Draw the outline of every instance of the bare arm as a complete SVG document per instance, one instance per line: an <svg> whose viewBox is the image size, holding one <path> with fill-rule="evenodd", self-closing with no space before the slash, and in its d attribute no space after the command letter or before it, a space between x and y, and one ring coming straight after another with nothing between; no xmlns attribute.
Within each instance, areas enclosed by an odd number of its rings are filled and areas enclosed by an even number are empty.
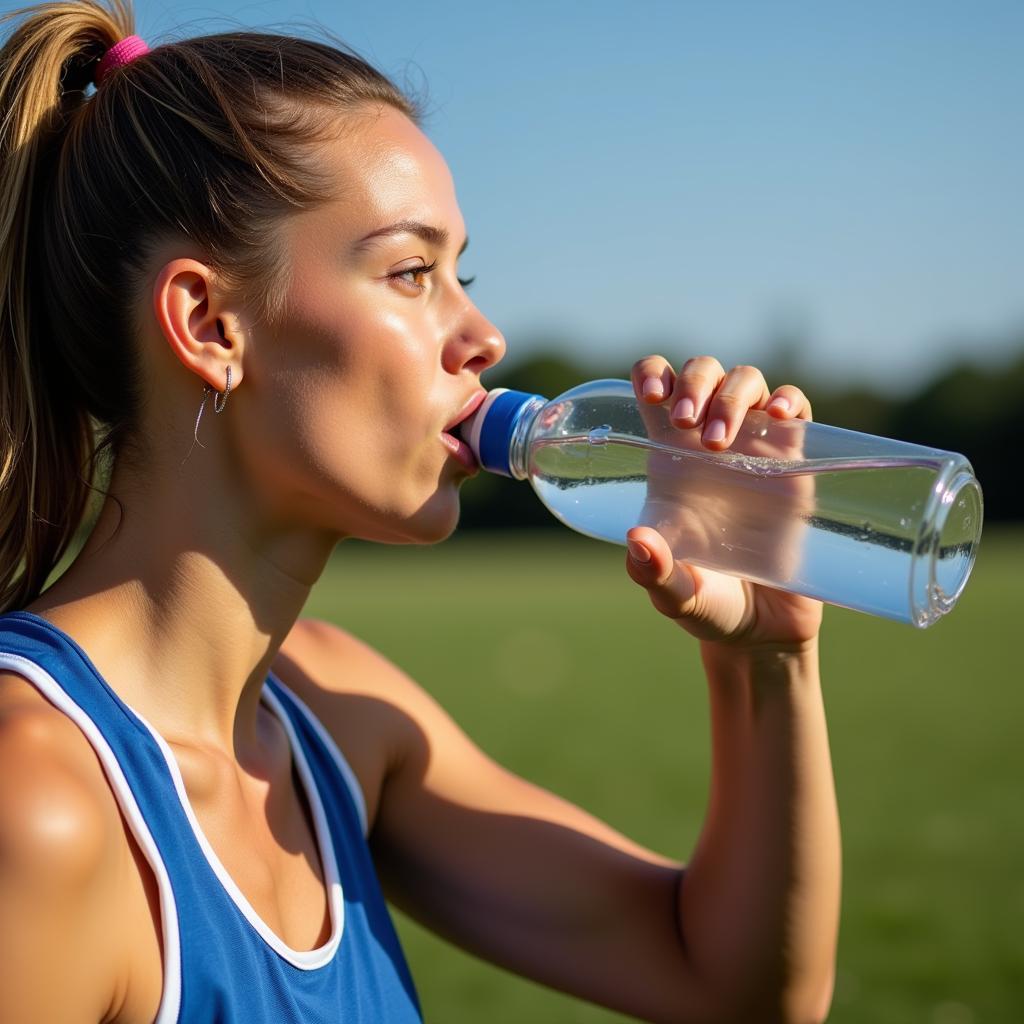
<svg viewBox="0 0 1024 1024"><path fill-rule="evenodd" d="M688 869L633 842L580 808L510 773L482 753L431 697L382 656L327 623L307 622L304 661L317 689L304 694L346 750L358 706L373 703L380 743L390 753L385 771L360 771L371 813L373 850L388 897L426 926L477 955L557 989L652 1022L803 1021L824 1020L829 1003L838 901L838 837L814 652L743 668L733 656L715 666L715 652L706 648L712 707L713 749L711 797L703 833Z"/></svg>
<svg viewBox="0 0 1024 1024"><path fill-rule="evenodd" d="M118 976L118 945L122 931L118 922L119 846L120 828L111 801L95 788L100 768L87 762L91 752L75 727L42 701L21 678L0 673L0 1024L93 1024L113 1019Z"/></svg>
<svg viewBox="0 0 1024 1024"><path fill-rule="evenodd" d="M635 553L627 558L627 572L647 591L656 609L699 639L711 695L713 746L711 791L704 828L688 867L642 848L576 807L510 774L480 752L436 703L384 659L329 627L317 625L316 678L325 695L319 710L339 734L344 731L344 711L333 711L328 695L344 672L345 688L359 690L390 709L387 768L375 775L373 845L387 892L410 915L472 952L553 987L653 1022L724 1022L806 1024L826 1019L831 996L838 925L840 870L838 822L817 660L821 604L676 562L663 536L649 527L631 530ZM663 375L667 387L651 401L674 401L689 389L700 421L716 415L726 422L725 448L747 409L771 398L758 371L743 367L727 376L714 361L693 360L678 378L665 361L652 356L633 371L638 393L649 374ZM809 406L799 389L786 388L787 416L810 416Z"/></svg>
<svg viewBox="0 0 1024 1024"><path fill-rule="evenodd" d="M801 652L764 651L746 656L704 643L702 652L710 689L712 756L710 797L703 830L690 860L679 904L680 928L693 968L712 988L723 991L735 986L740 1000L763 1009L757 1020L818 1021L826 1018L831 998L839 917L840 875L839 827L815 646Z"/></svg>

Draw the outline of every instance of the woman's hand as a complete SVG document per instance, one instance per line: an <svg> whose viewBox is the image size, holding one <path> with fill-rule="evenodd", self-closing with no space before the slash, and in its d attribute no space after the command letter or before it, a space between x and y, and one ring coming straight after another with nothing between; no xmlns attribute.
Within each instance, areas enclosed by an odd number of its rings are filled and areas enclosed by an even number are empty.
<svg viewBox="0 0 1024 1024"><path fill-rule="evenodd" d="M687 512L685 486L673 497L680 510L679 522L635 527L628 532L627 570L632 579L646 589L655 608L702 641L754 648L801 649L813 643L821 623L821 603L674 559L665 531L678 543L681 532L691 539L712 529L711 516L720 516L724 525L732 517L742 518L741 494L714 509L693 503ZM632 369L632 380L642 411L665 405L684 447L699 445L709 452L724 452L731 446L749 408L764 409L775 419L811 419L811 404L800 389L787 384L770 391L759 369L740 365L727 373L716 359L706 356L689 359L678 374L660 355L640 359ZM783 549L798 551L798 545L786 533L794 524L780 521L776 544L780 550L762 552L763 559L793 557ZM786 499L793 510L814 491L809 477L786 478L790 492ZM700 545L683 544L679 546L691 551ZM694 513L706 521L694 524ZM755 491L745 497L758 499Z"/></svg>

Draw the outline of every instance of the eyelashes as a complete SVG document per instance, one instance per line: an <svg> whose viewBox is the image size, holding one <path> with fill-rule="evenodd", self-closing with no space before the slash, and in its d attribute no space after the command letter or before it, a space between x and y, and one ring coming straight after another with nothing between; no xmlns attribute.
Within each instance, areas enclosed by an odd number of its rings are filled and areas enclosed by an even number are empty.
<svg viewBox="0 0 1024 1024"><path fill-rule="evenodd" d="M426 286L417 278L424 277L434 271L438 265L436 260L430 264L399 271L389 276L413 287L420 291L424 290ZM460 287L467 288L476 280L475 275L468 278L457 277Z"/></svg>

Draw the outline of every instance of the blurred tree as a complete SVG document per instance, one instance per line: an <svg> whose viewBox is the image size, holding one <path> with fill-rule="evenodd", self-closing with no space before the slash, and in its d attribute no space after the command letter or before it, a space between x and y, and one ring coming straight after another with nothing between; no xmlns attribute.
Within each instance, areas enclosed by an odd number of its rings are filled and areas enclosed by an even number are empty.
<svg viewBox="0 0 1024 1024"><path fill-rule="evenodd" d="M1024 482L1021 471L1024 455L1024 358L1024 353L1008 366L984 371L964 363L944 373L911 399L894 406L891 420L893 435L923 444L962 452L970 459L984 492L985 518L988 522L1024 518Z"/></svg>
<svg viewBox="0 0 1024 1024"><path fill-rule="evenodd" d="M810 330L805 315L797 308L785 308L776 312L770 320L763 345L765 354L757 360L769 386L774 388L783 383L792 384L802 389L814 398L820 386L808 369L809 361L808 354L814 350Z"/></svg>
<svg viewBox="0 0 1024 1024"><path fill-rule="evenodd" d="M861 386L838 392L811 385L807 389L812 398L813 416L815 420L852 430L884 436L894 436L892 422L895 406L892 400Z"/></svg>
<svg viewBox="0 0 1024 1024"><path fill-rule="evenodd" d="M609 372L595 371L594 364L580 362L566 355L556 354L559 349L545 349L535 342L530 348L545 354L535 354L508 364L503 363L490 372L486 383L489 388L501 387L553 397L582 382L604 376L628 376L631 361Z"/></svg>

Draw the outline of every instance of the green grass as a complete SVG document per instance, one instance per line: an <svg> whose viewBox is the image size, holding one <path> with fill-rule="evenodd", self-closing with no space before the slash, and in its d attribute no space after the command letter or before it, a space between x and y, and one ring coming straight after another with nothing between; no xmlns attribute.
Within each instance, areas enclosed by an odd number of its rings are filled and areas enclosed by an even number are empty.
<svg viewBox="0 0 1024 1024"><path fill-rule="evenodd" d="M843 830L844 886L837 989L830 1020L838 1024L976 1024L1024 1020L1024 848L1021 637L1024 633L1024 531L988 530L967 591L953 614L926 631L829 608L823 632L823 678ZM644 594L624 576L622 550L565 533L471 537L424 549L343 545L314 592L306 612L340 623L384 651L434 694L484 749L513 770L574 800L646 845L686 860L703 818L709 755L706 689L692 640L652 611ZM441 1023L610 1022L626 1019L534 985L458 952L395 914L429 1020Z"/></svg>

